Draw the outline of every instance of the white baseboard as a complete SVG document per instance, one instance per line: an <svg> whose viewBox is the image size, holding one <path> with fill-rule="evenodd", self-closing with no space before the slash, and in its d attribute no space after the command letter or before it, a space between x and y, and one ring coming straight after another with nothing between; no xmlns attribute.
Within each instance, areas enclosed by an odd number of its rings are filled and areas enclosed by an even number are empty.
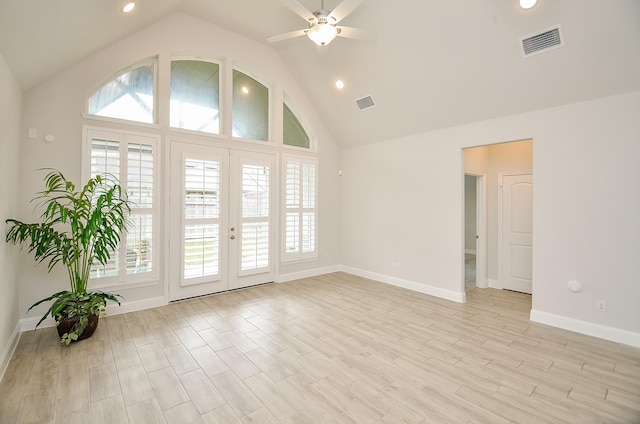
<svg viewBox="0 0 640 424"><path fill-rule="evenodd" d="M161 306L167 305L168 303L167 299L163 296L159 297L151 298L136 301L124 302L119 306L110 302L106 309L107 316L112 315L117 315L125 313L138 311ZM35 329L40 317L30 317L21 319L19 323L20 331L27 331ZM49 317L40 324L40 328L52 327L55 326L55 321L53 318Z"/></svg>
<svg viewBox="0 0 640 424"><path fill-rule="evenodd" d="M338 272L342 269L339 265L334 266L319 268L297 272L283 274L279 274L276 278L276 283L282 283L301 279L306 278L315 277L321 275Z"/></svg>
<svg viewBox="0 0 640 424"><path fill-rule="evenodd" d="M487 279L487 283L489 288L493 288L502 290L503 288L502 283L501 285L500 281L492 279Z"/></svg>
<svg viewBox="0 0 640 424"><path fill-rule="evenodd" d="M10 361L17 346L19 341L21 332L20 329L20 323L18 322L15 327L9 339L4 348L0 354L0 380L1 382L7 369Z"/></svg>
<svg viewBox="0 0 640 424"><path fill-rule="evenodd" d="M342 266L341 271L356 275L362 277L399 287L459 303L466 303L466 295L464 291L458 292L443 289L412 281L402 279L395 277L363 270L346 266Z"/></svg>
<svg viewBox="0 0 640 424"><path fill-rule="evenodd" d="M536 322L595 337L640 348L640 333L633 332L580 320L568 317L532 309L530 315L530 320Z"/></svg>

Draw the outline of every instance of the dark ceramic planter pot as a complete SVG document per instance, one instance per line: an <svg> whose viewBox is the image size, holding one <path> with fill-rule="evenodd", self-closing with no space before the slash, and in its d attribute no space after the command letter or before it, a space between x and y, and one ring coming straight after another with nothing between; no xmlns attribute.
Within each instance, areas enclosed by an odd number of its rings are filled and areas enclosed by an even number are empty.
<svg viewBox="0 0 640 424"><path fill-rule="evenodd" d="M93 315L89 317L87 326L81 335L79 336L78 341L89 338L95 331L98 325L99 317L98 315ZM70 331L79 319L78 317L68 318L64 317L60 322L57 327L57 332L62 339L62 336Z"/></svg>

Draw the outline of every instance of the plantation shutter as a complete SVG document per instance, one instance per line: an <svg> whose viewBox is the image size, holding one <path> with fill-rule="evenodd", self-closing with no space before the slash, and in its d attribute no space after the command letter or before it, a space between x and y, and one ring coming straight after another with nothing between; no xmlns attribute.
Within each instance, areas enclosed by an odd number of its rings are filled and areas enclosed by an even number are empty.
<svg viewBox="0 0 640 424"><path fill-rule="evenodd" d="M257 165L243 162L241 170L242 178L241 233L241 252L240 275L245 275L269 268L270 200L270 167L263 165Z"/></svg>
<svg viewBox="0 0 640 424"><path fill-rule="evenodd" d="M127 191L132 208L128 220L129 224L127 233L122 235L118 249L112 252L107 265L93 264L90 277L100 286L114 283L127 283L155 278L154 257L154 238L156 217L155 151L156 137L130 134L113 131L94 129L88 129L86 133L86 141L89 147L89 177L108 174L117 179Z"/></svg>
<svg viewBox="0 0 640 424"><path fill-rule="evenodd" d="M284 186L283 237L283 261L297 260L317 257L317 161L312 158L305 158L286 156L284 160Z"/></svg>
<svg viewBox="0 0 640 424"><path fill-rule="evenodd" d="M191 159L187 158L184 162L184 212L183 280L185 285L197 283L206 277L219 276L220 270L220 237L221 215L220 207L221 185L221 164L217 161Z"/></svg>

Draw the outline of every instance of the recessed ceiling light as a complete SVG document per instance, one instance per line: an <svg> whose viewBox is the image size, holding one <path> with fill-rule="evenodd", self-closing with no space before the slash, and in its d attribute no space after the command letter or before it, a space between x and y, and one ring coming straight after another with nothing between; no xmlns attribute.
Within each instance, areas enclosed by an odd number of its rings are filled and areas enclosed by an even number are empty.
<svg viewBox="0 0 640 424"><path fill-rule="evenodd" d="M249 89L245 86L242 86L241 90L244 94L248 94L249 93Z"/></svg>
<svg viewBox="0 0 640 424"><path fill-rule="evenodd" d="M123 6L122 9L123 12L127 13L133 10L135 6L135 1L126 1Z"/></svg>
<svg viewBox="0 0 640 424"><path fill-rule="evenodd" d="M537 0L520 0L520 6L524 9L529 9L535 6L537 2Z"/></svg>
<svg viewBox="0 0 640 424"><path fill-rule="evenodd" d="M335 84L338 89L341 90L343 89L345 85L343 81L341 80L337 80Z"/></svg>

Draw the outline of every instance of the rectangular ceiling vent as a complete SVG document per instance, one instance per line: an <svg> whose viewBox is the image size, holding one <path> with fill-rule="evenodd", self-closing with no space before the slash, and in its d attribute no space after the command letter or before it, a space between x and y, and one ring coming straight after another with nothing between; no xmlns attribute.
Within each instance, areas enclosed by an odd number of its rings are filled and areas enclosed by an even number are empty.
<svg viewBox="0 0 640 424"><path fill-rule="evenodd" d="M376 105L372 97L370 95L365 97L355 100L355 102L360 111L366 110L375 107Z"/></svg>
<svg viewBox="0 0 640 424"><path fill-rule="evenodd" d="M521 39L521 44L524 57L527 57L545 52L564 46L564 42L562 38L561 30L559 24L557 26L532 35L527 36Z"/></svg>

